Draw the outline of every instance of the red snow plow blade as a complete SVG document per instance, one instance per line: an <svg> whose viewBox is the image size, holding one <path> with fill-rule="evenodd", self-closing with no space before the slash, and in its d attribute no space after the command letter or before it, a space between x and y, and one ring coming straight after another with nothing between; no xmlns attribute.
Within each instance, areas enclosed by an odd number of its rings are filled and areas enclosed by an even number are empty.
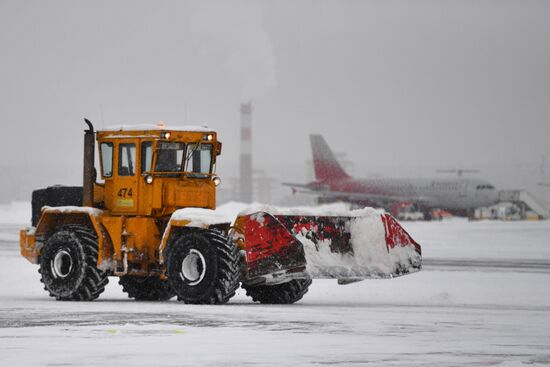
<svg viewBox="0 0 550 367"><path fill-rule="evenodd" d="M390 214L365 209L347 216L330 216L273 214L263 211L241 215L237 219L234 227L233 238L246 255L246 283L280 283L295 278L334 278L343 283L371 278L391 278L421 270L421 248Z"/></svg>

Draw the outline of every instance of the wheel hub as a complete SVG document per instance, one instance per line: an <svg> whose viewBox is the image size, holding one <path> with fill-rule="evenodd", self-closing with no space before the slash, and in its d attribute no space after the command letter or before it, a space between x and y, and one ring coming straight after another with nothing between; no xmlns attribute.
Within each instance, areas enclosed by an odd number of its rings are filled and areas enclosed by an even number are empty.
<svg viewBox="0 0 550 367"><path fill-rule="evenodd" d="M181 270L180 275L181 279L190 286L194 286L200 283L204 278L206 271L206 264L204 256L198 251L194 249L191 249L182 262Z"/></svg>
<svg viewBox="0 0 550 367"><path fill-rule="evenodd" d="M63 250L57 253L51 263L52 274L53 274L55 278L66 278L72 270L73 263L72 258L68 252Z"/></svg>

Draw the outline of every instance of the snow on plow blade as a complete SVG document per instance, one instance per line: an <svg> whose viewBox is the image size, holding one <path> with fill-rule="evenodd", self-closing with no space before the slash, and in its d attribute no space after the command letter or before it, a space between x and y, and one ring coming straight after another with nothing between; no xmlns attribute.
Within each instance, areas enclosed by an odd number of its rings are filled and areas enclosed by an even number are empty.
<svg viewBox="0 0 550 367"><path fill-rule="evenodd" d="M292 215L262 211L240 215L235 222L233 237L246 255L247 282L261 282L274 283L283 282L291 278L334 278L346 282L371 278L391 278L421 270L421 248L391 215L370 209L362 209L343 216L323 215Z"/></svg>

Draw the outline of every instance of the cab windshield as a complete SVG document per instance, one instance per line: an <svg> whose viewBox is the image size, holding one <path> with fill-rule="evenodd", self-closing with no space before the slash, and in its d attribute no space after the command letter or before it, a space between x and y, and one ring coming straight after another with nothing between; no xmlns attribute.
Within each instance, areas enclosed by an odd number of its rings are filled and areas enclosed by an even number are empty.
<svg viewBox="0 0 550 367"><path fill-rule="evenodd" d="M169 172L173 173L182 171L185 146L185 144L180 142L167 142L163 141L158 143L157 150L157 156L155 168L155 172Z"/></svg>
<svg viewBox="0 0 550 367"><path fill-rule="evenodd" d="M194 178L204 178L208 177L211 172L212 162L212 144L198 144L190 144L188 145L185 171L188 172L187 176Z"/></svg>
<svg viewBox="0 0 550 367"><path fill-rule="evenodd" d="M206 144L196 143L186 144L182 142L174 142L160 141L157 146L157 154L155 166L155 172L169 174L181 174L185 173L187 177L194 178L206 178L210 175L212 167L212 153L213 149L212 144Z"/></svg>

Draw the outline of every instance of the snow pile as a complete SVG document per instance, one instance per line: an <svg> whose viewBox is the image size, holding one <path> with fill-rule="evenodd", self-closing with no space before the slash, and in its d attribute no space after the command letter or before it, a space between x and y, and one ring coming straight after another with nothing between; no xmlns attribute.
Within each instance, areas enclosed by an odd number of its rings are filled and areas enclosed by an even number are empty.
<svg viewBox="0 0 550 367"><path fill-rule="evenodd" d="M358 259L362 259L365 264L372 264L373 268L383 274L394 274L402 270L413 271L411 265L419 266L421 262L421 255L417 253L415 247L412 245L403 246L399 244L388 250L385 237L385 231L383 223L380 216L372 216L370 217L365 217L352 221L350 226L351 240L355 255Z"/></svg>
<svg viewBox="0 0 550 367"><path fill-rule="evenodd" d="M170 222L177 220L187 220L191 222L185 226L191 227L195 227L206 228L211 225L226 223L231 223L232 221L225 216L220 213L213 210L208 209L196 208L183 208L175 211L170 218Z"/></svg>
<svg viewBox="0 0 550 367"><path fill-rule="evenodd" d="M250 215L261 224L263 223L263 212L273 215L306 216L351 217L349 230L351 234L352 253L335 253L331 251L331 240L320 241L316 244L310 240L306 232L295 235L297 239L303 244L306 257L308 274L314 278L385 278L395 276L405 271L412 271L411 264L420 264L421 258L412 246L403 247L397 246L388 251L385 236L385 229L380 215L385 213L382 209L367 208L352 210L347 203L337 203L312 207L281 207L259 204L260 203L248 204L232 202L220 206L215 212L222 213L234 220L237 216Z"/></svg>
<svg viewBox="0 0 550 367"><path fill-rule="evenodd" d="M214 131L205 125L201 126L196 125L180 126L167 126L163 124L145 124L127 125L121 124L123 125L115 125L107 127L100 130L103 131L161 131L174 131L197 132L211 132Z"/></svg>
<svg viewBox="0 0 550 367"><path fill-rule="evenodd" d="M175 211L172 215L162 237L162 243L166 242L168 234L170 233L173 220L174 221L180 221L184 220L189 221L185 227L207 228L212 225L233 222L223 215L211 209L193 208L183 208Z"/></svg>
<svg viewBox="0 0 550 367"><path fill-rule="evenodd" d="M5 224L25 224L30 223L31 219L31 204L28 202L11 202L13 203L0 205L0 223Z"/></svg>
<svg viewBox="0 0 550 367"><path fill-rule="evenodd" d="M384 213L384 211L380 209L369 208L357 209L354 210L350 209L350 205L345 203L335 203L311 207L282 207L258 204L253 204L240 211L237 215L247 215L259 212L266 212L273 215L316 216L340 216L359 217L368 216L376 214L378 215Z"/></svg>
<svg viewBox="0 0 550 367"><path fill-rule="evenodd" d="M422 258L416 252L413 246L396 246L388 251L385 238L385 229L380 216L376 210L367 211L362 210L353 212L358 212L362 215L350 221L351 242L353 253L335 253L330 251L331 240L320 241L316 246L311 240L300 234L296 236L304 245L307 264L306 270L312 278L386 278L395 276L404 270L412 271L411 264L419 264Z"/></svg>
<svg viewBox="0 0 550 367"><path fill-rule="evenodd" d="M43 212L58 213L82 213L90 215L95 217L99 217L103 214L103 210L91 207L68 206L61 206L55 207L45 206L41 208Z"/></svg>
<svg viewBox="0 0 550 367"><path fill-rule="evenodd" d="M218 206L215 210L215 212L228 218L234 221L237 216L243 211L250 207L262 206L264 204L256 203L248 204L246 203L231 201Z"/></svg>
<svg viewBox="0 0 550 367"><path fill-rule="evenodd" d="M273 215L291 215L332 216L346 216L353 212L355 216L364 209L352 211L349 204L345 203L338 203L328 204L312 207L299 206L293 207L285 207L269 205L257 202L251 203L246 203L231 201L218 206L215 211L233 220L240 215L247 215L259 212L267 212ZM371 210L369 207L367 210Z"/></svg>

